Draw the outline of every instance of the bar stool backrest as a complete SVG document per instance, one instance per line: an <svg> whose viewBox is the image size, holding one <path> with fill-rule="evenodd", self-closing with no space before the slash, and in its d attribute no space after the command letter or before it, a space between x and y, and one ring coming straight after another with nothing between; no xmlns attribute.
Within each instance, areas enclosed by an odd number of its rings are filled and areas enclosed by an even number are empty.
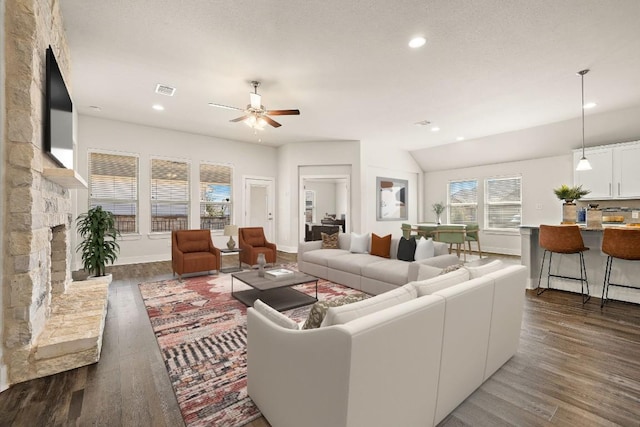
<svg viewBox="0 0 640 427"><path fill-rule="evenodd" d="M617 228L605 228L603 232L602 251L608 255L616 258L628 260L640 260L640 230Z"/></svg>
<svg viewBox="0 0 640 427"><path fill-rule="evenodd" d="M576 225L540 225L539 240L539 245L546 250L557 253L565 253L565 254L582 252L586 250L579 227Z"/></svg>

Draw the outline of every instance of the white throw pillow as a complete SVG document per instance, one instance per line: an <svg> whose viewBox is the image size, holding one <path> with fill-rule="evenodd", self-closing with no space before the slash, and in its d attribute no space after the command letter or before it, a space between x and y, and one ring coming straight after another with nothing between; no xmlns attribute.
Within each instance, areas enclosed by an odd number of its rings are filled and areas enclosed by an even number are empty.
<svg viewBox="0 0 640 427"><path fill-rule="evenodd" d="M349 251L353 253L368 253L368 247L370 238L368 234L358 234L351 232L351 238L350 247Z"/></svg>
<svg viewBox="0 0 640 427"><path fill-rule="evenodd" d="M274 323L282 327L289 329L298 330L299 326L296 322L289 318L284 315L265 303L259 299L254 302L253 307L254 309L269 319Z"/></svg>
<svg viewBox="0 0 640 427"><path fill-rule="evenodd" d="M452 286L468 281L470 277L468 270L462 268L443 275L437 276L427 280L412 282L409 284L415 287L419 297L432 294L433 293Z"/></svg>
<svg viewBox="0 0 640 427"><path fill-rule="evenodd" d="M500 260L495 260L480 266L475 267L469 266L464 266L469 272L471 280L472 279L484 276L486 274L494 272L504 268L504 263Z"/></svg>
<svg viewBox="0 0 640 427"><path fill-rule="evenodd" d="M323 321L320 327L343 324L358 318L381 310L416 298L417 294L416 289L408 284L403 286L361 301L337 307L330 307L327 312Z"/></svg>
<svg viewBox="0 0 640 427"><path fill-rule="evenodd" d="M414 257L416 262L425 259L434 257L434 244L432 238L424 239L426 238L422 238L417 241L417 243Z"/></svg>

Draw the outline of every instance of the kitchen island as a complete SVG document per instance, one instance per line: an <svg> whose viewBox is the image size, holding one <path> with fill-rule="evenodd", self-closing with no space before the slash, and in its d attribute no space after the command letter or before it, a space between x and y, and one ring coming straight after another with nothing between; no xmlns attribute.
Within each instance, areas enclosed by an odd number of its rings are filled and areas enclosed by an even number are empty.
<svg viewBox="0 0 640 427"><path fill-rule="evenodd" d="M618 227L622 225L604 225L603 227L592 228L580 227L584 244L589 250L584 252L590 296L601 299L607 256L601 250L602 243L603 229L607 227ZM609 299L631 302L640 304L640 261L630 261L614 259L610 282L637 286L639 290L616 287L609 287ZM539 226L523 226L520 228L521 234L521 263L528 267L527 289L537 289L544 249L539 246ZM579 258L577 254L553 254L552 274L580 277ZM551 288L580 293L580 281L551 278ZM547 258L541 283L541 287L546 287Z"/></svg>

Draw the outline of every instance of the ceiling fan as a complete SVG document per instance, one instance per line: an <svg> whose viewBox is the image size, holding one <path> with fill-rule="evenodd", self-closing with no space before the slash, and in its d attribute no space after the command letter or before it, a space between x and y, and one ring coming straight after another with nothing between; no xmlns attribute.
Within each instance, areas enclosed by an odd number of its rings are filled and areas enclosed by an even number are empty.
<svg viewBox="0 0 640 427"><path fill-rule="evenodd" d="M260 81L251 81L254 91L250 95L250 102L245 109L218 104L213 103L209 103L210 106L234 110L242 111L246 114L237 118L230 120L232 122L243 122L252 128L258 130L262 130L266 124L268 124L276 128L281 126L281 124L272 119L269 115L299 115L300 113L299 109L278 110L266 110L264 106L261 103L261 95L257 93L257 89L260 85Z"/></svg>

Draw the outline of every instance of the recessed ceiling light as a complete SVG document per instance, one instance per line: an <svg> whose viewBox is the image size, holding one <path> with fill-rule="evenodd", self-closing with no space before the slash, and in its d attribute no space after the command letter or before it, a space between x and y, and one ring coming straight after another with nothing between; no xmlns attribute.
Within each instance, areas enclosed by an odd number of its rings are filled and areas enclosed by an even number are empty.
<svg viewBox="0 0 640 427"><path fill-rule="evenodd" d="M458 141L463 141L465 138L462 136L460 136L455 139Z"/></svg>
<svg viewBox="0 0 640 427"><path fill-rule="evenodd" d="M426 39L424 37L420 36L419 36L411 39L409 43L409 47L414 48L418 48L422 46L426 43Z"/></svg>
<svg viewBox="0 0 640 427"><path fill-rule="evenodd" d="M436 126L432 127L431 130L432 132L436 132L440 131L440 128Z"/></svg>
<svg viewBox="0 0 640 427"><path fill-rule="evenodd" d="M585 103L583 107L585 108L583 109L588 109L596 107L598 105L594 102L588 102L590 103Z"/></svg>
<svg viewBox="0 0 640 427"><path fill-rule="evenodd" d="M158 111L163 111L164 109L165 108L161 105L159 104L155 104L151 107L155 110Z"/></svg>

